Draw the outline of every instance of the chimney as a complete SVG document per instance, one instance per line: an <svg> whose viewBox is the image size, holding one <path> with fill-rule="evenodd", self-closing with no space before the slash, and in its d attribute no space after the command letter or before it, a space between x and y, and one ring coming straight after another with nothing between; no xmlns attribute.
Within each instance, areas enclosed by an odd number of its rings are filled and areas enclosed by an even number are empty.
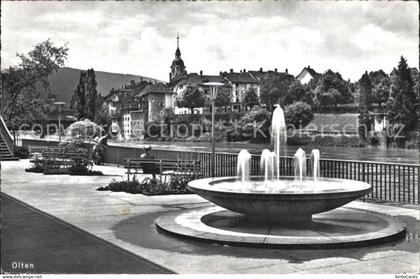
<svg viewBox="0 0 420 279"><path fill-rule="evenodd" d="M285 72L287 75L288 73L288 69L286 67Z"/></svg>
<svg viewBox="0 0 420 279"><path fill-rule="evenodd" d="M263 68L261 66L259 71L260 71L261 74L263 72Z"/></svg>
<svg viewBox="0 0 420 279"><path fill-rule="evenodd" d="M140 77L140 82L143 82L143 77Z"/></svg>
<svg viewBox="0 0 420 279"><path fill-rule="evenodd" d="M200 69L200 77L202 77L203 73L202 69L201 71Z"/></svg>
<svg viewBox="0 0 420 279"><path fill-rule="evenodd" d="M133 80L131 80L130 83L131 86L133 87L135 83L135 81Z"/></svg>
<svg viewBox="0 0 420 279"><path fill-rule="evenodd" d="M278 70L277 69L276 67L274 70L274 71L276 74Z"/></svg>
<svg viewBox="0 0 420 279"><path fill-rule="evenodd" d="M310 69L310 65L308 65L307 68Z"/></svg>
<svg viewBox="0 0 420 279"><path fill-rule="evenodd" d="M233 73L233 69L231 67L230 72L231 73Z"/></svg>
<svg viewBox="0 0 420 279"><path fill-rule="evenodd" d="M243 73L246 73L246 69L243 69Z"/></svg>
<svg viewBox="0 0 420 279"><path fill-rule="evenodd" d="M220 70L219 75L222 76L223 74L222 70L221 72Z"/></svg>

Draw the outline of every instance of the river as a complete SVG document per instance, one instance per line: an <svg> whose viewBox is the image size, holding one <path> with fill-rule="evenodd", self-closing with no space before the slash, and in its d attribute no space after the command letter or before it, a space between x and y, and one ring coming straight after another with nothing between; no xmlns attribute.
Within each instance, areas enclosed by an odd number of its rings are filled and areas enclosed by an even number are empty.
<svg viewBox="0 0 420 279"><path fill-rule="evenodd" d="M321 158L348 160L372 161L381 162L404 163L419 164L419 151L416 149L402 149L380 148L369 147L365 148L349 147L311 146L303 146L302 148L308 153L310 153L312 149L316 148L320 150ZM185 151L203 151L207 152L211 151L211 144L207 142L122 142L115 142L116 145L143 147L150 144L152 148ZM260 154L264 148L273 149L272 144L254 144L243 142L235 142L233 143L216 143L216 152L238 153L242 149L246 149L253 154ZM300 146L286 146L285 152L287 156L292 156Z"/></svg>

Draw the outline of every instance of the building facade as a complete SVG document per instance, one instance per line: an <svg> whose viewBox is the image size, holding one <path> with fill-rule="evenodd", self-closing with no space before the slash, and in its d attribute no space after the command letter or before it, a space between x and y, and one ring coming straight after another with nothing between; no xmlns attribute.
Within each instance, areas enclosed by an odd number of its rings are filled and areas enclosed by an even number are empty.
<svg viewBox="0 0 420 279"><path fill-rule="evenodd" d="M316 78L320 76L321 74L318 73L308 65L308 66L303 68L299 75L296 76L296 80L300 81L301 84L306 84L310 82L313 78Z"/></svg>

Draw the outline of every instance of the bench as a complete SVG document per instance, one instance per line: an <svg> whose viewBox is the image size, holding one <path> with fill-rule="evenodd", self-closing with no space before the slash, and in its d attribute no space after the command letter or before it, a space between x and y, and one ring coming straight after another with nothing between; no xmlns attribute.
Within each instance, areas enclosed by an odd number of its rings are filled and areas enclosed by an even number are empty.
<svg viewBox="0 0 420 279"><path fill-rule="evenodd" d="M51 149L53 148L41 147L35 147L29 146L30 158L30 162L33 163L39 162L42 161L44 152L59 152L59 149L57 148Z"/></svg>
<svg viewBox="0 0 420 279"><path fill-rule="evenodd" d="M125 160L125 164L124 167L127 168L127 180L130 181L130 175L136 176L138 174L160 174L160 179L162 182L162 176L164 176L166 182L166 176L170 175L174 175L187 176L194 178L202 176L201 169L201 165L200 161L188 160L182 160L160 159L152 159L130 158Z"/></svg>
<svg viewBox="0 0 420 279"><path fill-rule="evenodd" d="M68 168L72 166L78 160L83 164L90 164L86 154L82 152L66 152L55 150L44 150L40 155L35 157L35 158L30 160L30 162L42 165L45 170L61 169L61 167Z"/></svg>

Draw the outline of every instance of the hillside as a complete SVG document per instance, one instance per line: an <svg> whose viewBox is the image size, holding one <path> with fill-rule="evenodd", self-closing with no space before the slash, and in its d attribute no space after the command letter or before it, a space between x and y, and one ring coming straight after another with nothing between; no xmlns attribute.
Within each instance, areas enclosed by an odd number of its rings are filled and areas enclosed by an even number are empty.
<svg viewBox="0 0 420 279"><path fill-rule="evenodd" d="M70 106L70 101L79 79L81 70L67 67L63 67L49 77L50 87L52 91L56 94L58 100L66 102L66 106ZM129 84L131 80L140 81L142 77L144 81L153 81L157 79L147 77L143 77L138 75L123 74L106 72L99 71L95 71L98 93L99 91L103 97L108 94L112 88L118 88L126 84Z"/></svg>

